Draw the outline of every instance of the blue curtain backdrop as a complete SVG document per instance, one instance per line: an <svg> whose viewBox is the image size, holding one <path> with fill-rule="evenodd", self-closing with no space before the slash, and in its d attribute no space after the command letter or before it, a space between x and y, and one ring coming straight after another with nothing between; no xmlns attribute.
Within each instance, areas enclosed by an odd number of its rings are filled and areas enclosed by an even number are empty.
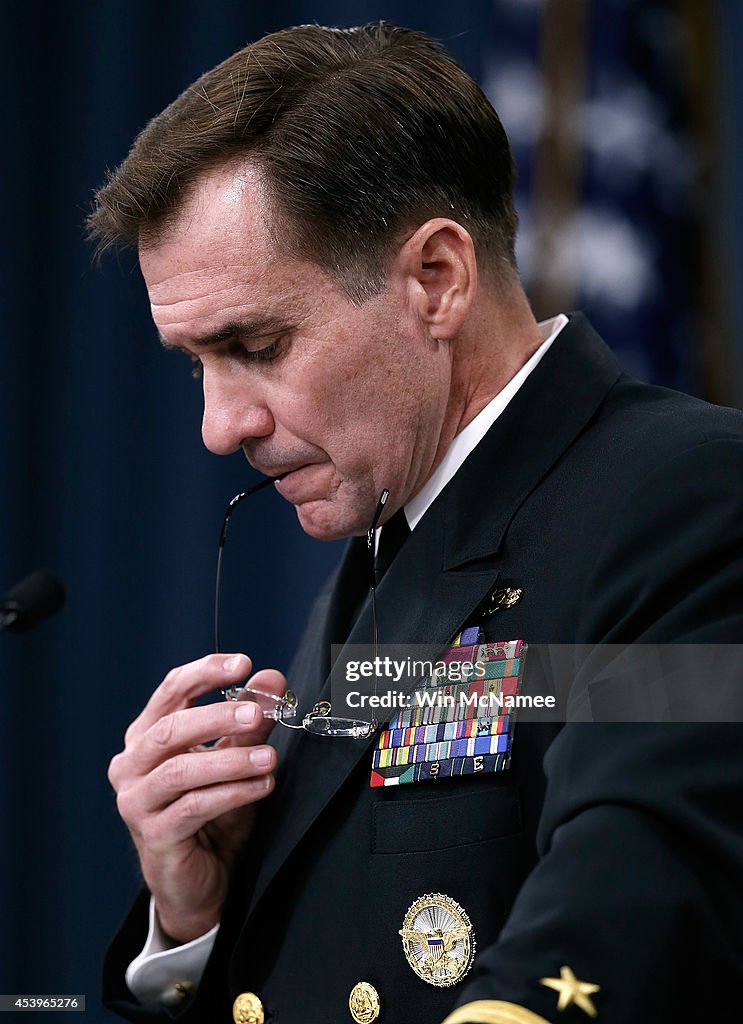
<svg viewBox="0 0 743 1024"><path fill-rule="evenodd" d="M100 954L138 886L137 864L105 778L106 768L127 726L168 668L212 650L212 595L215 549L224 504L253 477L242 456L217 460L202 448L199 435L200 393L184 366L157 345L135 259L127 255L107 260L102 272L94 268L80 228L93 190L124 156L135 133L190 81L248 40L271 30L306 21L347 25L382 17L422 29L444 39L471 73L482 78L519 7L537 10L539 2L436 4L414 0L394 2L245 2L180 0L43 3L4 3L0 58L4 82L2 186L3 242L0 396L0 591L39 565L55 569L68 584L69 598L64 612L27 636L0 636L0 754L4 768L0 794L0 993L85 993L91 1021L114 1019L97 1005ZM257 665L286 668L309 603L339 555L340 545L320 545L303 537L290 507L269 491L239 509L234 517L226 565L224 646L249 652ZM655 370L689 366L688 350L646 360ZM741 178L740 140L732 139L730 164L733 183ZM534 38L527 34L519 45L536 54ZM741 74L730 46L730 76ZM731 240L728 261L733 265L737 246Z"/></svg>

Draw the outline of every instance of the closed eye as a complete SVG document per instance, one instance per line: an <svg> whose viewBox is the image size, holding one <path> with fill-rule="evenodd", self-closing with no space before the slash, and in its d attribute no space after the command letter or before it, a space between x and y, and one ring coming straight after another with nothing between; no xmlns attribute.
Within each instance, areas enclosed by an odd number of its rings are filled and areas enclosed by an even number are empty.
<svg viewBox="0 0 743 1024"><path fill-rule="evenodd" d="M260 348L252 348L246 347L246 342L235 339L215 345L211 350L214 355L235 359L244 363L271 363L281 356L286 348L287 334L281 334L269 343ZM165 343L161 337L166 351L174 351L185 352L190 358L192 365L191 374L194 379L199 380L203 379L203 362L199 356L180 347Z"/></svg>
<svg viewBox="0 0 743 1024"><path fill-rule="evenodd" d="M238 357L241 361L250 362L269 362L275 359L279 355L284 336L280 336L267 345L259 349L249 349L242 345L237 345L230 349L230 354Z"/></svg>
<svg viewBox="0 0 743 1024"><path fill-rule="evenodd" d="M249 349L239 343L233 343L226 349L226 354L242 362L251 363L270 363L280 355L285 335L275 339L269 344L259 349ZM192 365L191 377L200 381L203 377L203 365L201 359L194 354L190 354Z"/></svg>

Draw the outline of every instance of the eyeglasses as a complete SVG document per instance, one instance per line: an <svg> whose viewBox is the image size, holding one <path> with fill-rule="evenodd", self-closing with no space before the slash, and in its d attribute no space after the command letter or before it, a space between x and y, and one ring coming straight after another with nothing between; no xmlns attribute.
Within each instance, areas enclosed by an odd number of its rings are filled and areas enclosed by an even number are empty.
<svg viewBox="0 0 743 1024"><path fill-rule="evenodd" d="M332 716L332 707L329 701L317 701L310 711L299 720L298 700L295 694L290 690L280 697L246 684L242 686L234 685L221 691L225 699L233 701L253 700L262 711L264 718L272 719L282 726L292 729L302 729L314 735L343 738L366 739L377 730L378 722ZM221 653L221 583L224 551L228 526L235 508L241 502L282 477L264 479L252 487L232 498L226 509L219 538L216 571L214 615L215 641L215 653ZM376 656L378 648L378 629L376 599L375 545L375 532L390 493L385 488L381 494L370 526L367 532L367 547L369 559L373 644Z"/></svg>

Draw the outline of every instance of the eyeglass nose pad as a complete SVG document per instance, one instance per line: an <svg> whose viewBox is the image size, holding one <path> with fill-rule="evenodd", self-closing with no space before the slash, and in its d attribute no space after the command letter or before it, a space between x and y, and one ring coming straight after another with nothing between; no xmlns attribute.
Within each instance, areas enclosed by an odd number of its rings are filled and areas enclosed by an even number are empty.
<svg viewBox="0 0 743 1024"><path fill-rule="evenodd" d="M280 713L279 716L282 719L295 717L297 713L297 698L293 691L287 690L284 696L281 700L278 709Z"/></svg>

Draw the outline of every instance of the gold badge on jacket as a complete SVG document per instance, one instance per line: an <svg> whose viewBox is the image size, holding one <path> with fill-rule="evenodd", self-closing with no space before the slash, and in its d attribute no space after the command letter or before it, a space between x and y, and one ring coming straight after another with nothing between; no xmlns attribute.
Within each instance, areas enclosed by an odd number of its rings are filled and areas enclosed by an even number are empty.
<svg viewBox="0 0 743 1024"><path fill-rule="evenodd" d="M450 897L440 893L424 895L413 903L407 912L400 932L405 956L412 969L424 982L439 987L447 987L455 984L467 974L473 963L475 952L475 937L469 917L461 906Z"/></svg>

